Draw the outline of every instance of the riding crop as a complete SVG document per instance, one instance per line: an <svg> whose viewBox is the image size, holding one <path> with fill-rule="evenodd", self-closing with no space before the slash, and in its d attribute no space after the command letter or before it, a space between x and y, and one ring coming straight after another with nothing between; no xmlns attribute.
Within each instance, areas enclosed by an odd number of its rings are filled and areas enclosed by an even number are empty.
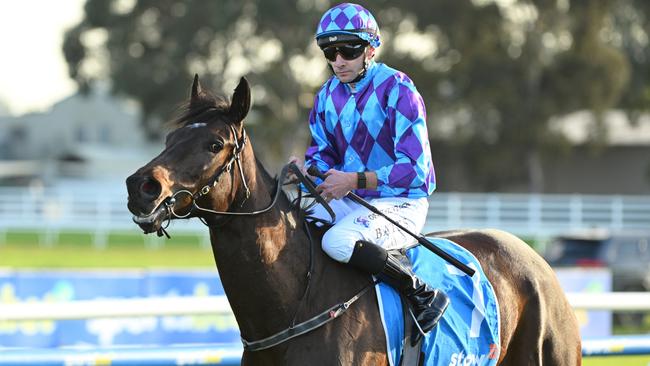
<svg viewBox="0 0 650 366"><path fill-rule="evenodd" d="M422 235L418 235L412 232L399 223L388 216L356 194L351 191L347 193L346 197L359 204L376 214L381 216L394 225L417 240L422 245L451 264L471 277L474 275L475 271L446 252L438 247ZM320 172L316 166L310 166L307 171L311 175L319 178L325 181L326 177L322 172Z"/></svg>

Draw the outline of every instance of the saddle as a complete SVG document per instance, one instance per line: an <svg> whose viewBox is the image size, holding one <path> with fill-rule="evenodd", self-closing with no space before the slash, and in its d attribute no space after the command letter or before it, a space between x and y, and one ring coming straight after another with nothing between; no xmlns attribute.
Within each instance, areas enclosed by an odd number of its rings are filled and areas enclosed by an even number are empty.
<svg viewBox="0 0 650 366"><path fill-rule="evenodd" d="M498 360L500 347L499 328L500 323L497 299L493 289L476 258L464 248L446 239L436 238L429 238L439 247L476 270L474 276L470 277L452 265L420 245L406 249L407 256L412 264L413 271L423 280L439 288L450 297L450 305L435 328L425 335L417 363L409 355L409 348L403 349L405 334L412 334L404 331L409 325L404 313L404 307L398 293L389 286L381 283L376 286L377 298L387 339L387 351L391 365L484 365L493 366Z"/></svg>

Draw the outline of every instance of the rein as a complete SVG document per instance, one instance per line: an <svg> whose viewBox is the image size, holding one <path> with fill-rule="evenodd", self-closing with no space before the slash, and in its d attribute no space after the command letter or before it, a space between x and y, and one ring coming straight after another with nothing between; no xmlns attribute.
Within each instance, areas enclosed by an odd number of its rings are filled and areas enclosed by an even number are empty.
<svg viewBox="0 0 650 366"><path fill-rule="evenodd" d="M179 190L163 201L168 215L168 223L174 218L188 218L195 210L215 215L231 216L253 216L267 212L277 203L282 187L282 182L286 179L289 168L318 203L320 203L329 212L333 222L335 218L334 212L325 200L316 192L314 182L303 175L295 164L291 163L284 166L278 179L277 187L272 202L266 207L259 210L247 212L218 211L198 206L197 200L203 196L207 195L214 186L216 186L222 174L231 171L233 163L237 165L245 191L245 197L240 206L250 197L250 190L247 185L241 161L241 154L248 140L244 129L241 140L237 139L236 129L230 124L230 129L235 137L233 153L228 162L218 169L210 181L196 193L185 190ZM376 282L370 282L345 302L334 305L321 313L301 323L294 324L299 311L303 306L309 292L313 269L313 239L308 226L305 221L305 227L309 240L310 250L307 274L307 283L302 297L289 327L268 337L254 341L250 341L241 337L244 350L253 352L270 348L316 329L339 317L347 311L349 307L368 291ZM187 214L181 215L177 214L173 208L179 194L186 194L190 196L192 201L192 207ZM158 230L158 237L163 235L169 236L162 225ZM198 217L206 226L210 226L205 219Z"/></svg>
<svg viewBox="0 0 650 366"><path fill-rule="evenodd" d="M373 281L368 284L346 301L335 305L329 308L317 315L296 325L295 321L299 311L304 305L308 295L313 271L313 239L309 227L305 221L305 230L307 234L310 247L309 260L309 265L307 273L307 283L305 289L294 314L294 316L289 327L272 335L256 341L250 341L240 337L245 351L253 352L267 349L283 343L291 339L307 333L321 327L344 314L350 306L365 294L373 286L378 282ZM290 163L283 168L283 174L287 168L291 169L298 180L313 196L317 202L322 204L329 213L332 218L332 222L336 219L333 211L326 201L316 192L314 182L302 174L300 170L294 163Z"/></svg>

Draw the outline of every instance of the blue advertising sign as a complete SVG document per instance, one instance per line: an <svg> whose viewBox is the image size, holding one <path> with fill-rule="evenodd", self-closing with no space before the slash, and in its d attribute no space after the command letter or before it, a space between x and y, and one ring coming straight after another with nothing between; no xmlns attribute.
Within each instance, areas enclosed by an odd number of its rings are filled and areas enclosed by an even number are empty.
<svg viewBox="0 0 650 366"><path fill-rule="evenodd" d="M56 347L80 345L105 346L140 344L165 345L183 343L227 343L240 342L238 326L232 314L217 314L213 315L157 316L130 318L101 318L81 320L41 321L0 321L0 347ZM58 303L76 300L95 300L105 298L124 298L192 296L196 297L222 295L224 292L216 270L194 271L152 271L10 271L0 272L0 303L35 302Z"/></svg>
<svg viewBox="0 0 650 366"><path fill-rule="evenodd" d="M612 278L611 271L606 268L553 268L563 289L566 292L602 293L611 291L612 287ZM585 338L611 336L612 332L612 311L588 311L579 309L575 311L580 327L581 336Z"/></svg>

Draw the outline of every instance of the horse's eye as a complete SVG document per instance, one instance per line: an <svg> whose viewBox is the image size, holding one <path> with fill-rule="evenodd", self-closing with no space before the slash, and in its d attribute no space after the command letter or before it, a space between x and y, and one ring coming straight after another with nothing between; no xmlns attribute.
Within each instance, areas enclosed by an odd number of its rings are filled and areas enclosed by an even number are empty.
<svg viewBox="0 0 650 366"><path fill-rule="evenodd" d="M209 148L210 152L214 153L218 153L223 147L223 143L219 142L214 142L210 144Z"/></svg>

